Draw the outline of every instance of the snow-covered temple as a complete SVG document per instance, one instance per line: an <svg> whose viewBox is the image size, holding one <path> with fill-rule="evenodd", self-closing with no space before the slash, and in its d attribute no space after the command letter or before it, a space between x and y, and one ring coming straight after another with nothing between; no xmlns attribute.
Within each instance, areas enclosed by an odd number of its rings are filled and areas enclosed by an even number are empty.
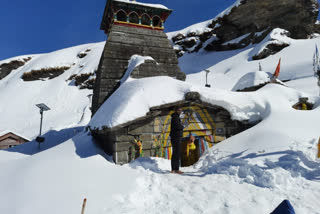
<svg viewBox="0 0 320 214"><path fill-rule="evenodd" d="M171 128L171 115L174 111L174 108L180 106L183 110L181 117L182 122L190 124L184 129L182 143L181 166L188 166L197 162L202 154L209 148L224 140L245 130L258 123L261 119L258 104L254 103L246 102L243 96L235 93L228 93L203 87L198 88L193 91L192 86L185 82L179 81L169 77L153 77L155 78L135 79L130 79L121 84L120 88L116 90L112 96L103 104L93 117L89 125L92 135L108 155L112 155L116 164L124 164L132 161L139 157L161 157L167 159L171 159L172 150L171 145L171 140L169 135ZM196 148L194 151L189 151L187 145L190 135L194 135Z"/></svg>
<svg viewBox="0 0 320 214"><path fill-rule="evenodd" d="M183 109L182 121L190 124L184 131L182 143L182 149L181 166L187 166L194 164L207 149L231 136L236 134L250 127L256 122L250 123L245 118L235 119L226 108L211 103L201 99L202 91L191 91L187 89L182 93L182 89L190 86L184 82L186 76L179 68L176 54L164 31L164 23L172 11L162 5L146 4L133 1L115 0L108 0L104 13L101 28L109 36L99 64L93 98L92 109L93 117L89 125L93 136L107 154L112 155L116 164L125 164L139 157L160 157L171 159L172 148L169 135L171 128L171 115L174 111L173 109L178 106ZM190 135L194 135L196 150L188 151L188 142ZM221 104L230 105L223 100ZM154 77L147 79L141 79L146 77Z"/></svg>

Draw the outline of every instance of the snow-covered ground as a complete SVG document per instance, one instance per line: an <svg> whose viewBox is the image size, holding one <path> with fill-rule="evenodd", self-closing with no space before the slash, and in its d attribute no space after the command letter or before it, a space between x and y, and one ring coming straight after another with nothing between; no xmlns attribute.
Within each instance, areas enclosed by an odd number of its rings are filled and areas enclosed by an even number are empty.
<svg viewBox="0 0 320 214"><path fill-rule="evenodd" d="M38 133L40 116L35 104L45 102L52 110L44 113L44 130L46 142L39 147L35 141L0 152L0 213L17 214L33 213L37 214L48 213L80 213L83 199L88 198L86 213L247 213L270 213L283 199L289 199L298 214L320 214L318 203L320 196L320 161L317 157L317 148L319 133L320 104L319 89L312 72L312 60L315 44L320 44L320 38L304 40L293 40L282 34L283 30L275 29L266 39L259 44L249 46L243 49L221 52L207 52L201 49L198 53L186 54L179 60L181 69L188 74L186 83L166 77L158 77L136 80L124 77L122 86L109 99L98 113L101 117L94 117L89 125L96 126L104 125L113 126L144 115L150 107L182 99L186 92L197 91L201 94L201 99L211 103L220 105L229 110L234 119L263 119L260 123L254 127L230 138L207 151L194 166L181 169L187 173L183 175L170 174L170 161L156 158L142 158L123 166L114 165L94 143L85 126L89 123L91 115L90 110L91 101L87 96L92 94L92 90L79 90L72 81L66 81L72 74L91 73L97 69L104 42L79 46L41 55L32 55L32 60L0 81L0 131L9 129L33 139ZM241 78L247 75L258 70L260 61L264 72L273 73L280 57L282 59L280 79L285 80L291 79L285 86L270 84L255 92L240 93L231 91ZM51 80L26 82L21 79L22 74L31 70L57 66L72 66L60 76ZM271 41L287 42L290 46L263 60L253 61L251 57L261 51ZM315 105L312 111L299 111L291 108L301 97L308 97ZM205 88L205 69L209 69L209 83L213 87ZM182 31L198 31L197 27L203 28L204 24L199 24ZM76 56L90 48L87 57L81 58ZM136 65L143 60L136 57ZM14 59L8 59L0 63L9 62ZM254 78L251 82L246 78L250 84L255 84ZM27 56L13 58L21 59Z"/></svg>
<svg viewBox="0 0 320 214"><path fill-rule="evenodd" d="M311 96L316 108L311 111L295 111L291 106L302 94L294 89L275 84L271 84L256 92L238 94L246 101L254 100L262 105L259 109L263 121L256 126L238 135L232 137L206 152L195 166L181 169L187 173L183 175L170 174L170 161L156 158L142 158L124 166L115 166L93 142L91 136L82 129L70 129L57 135L47 136L49 143L58 143L45 151L42 146L39 150L35 141L10 150L0 152L0 187L1 213L80 213L83 197L88 199L87 213L249 213L270 213L283 199L289 199L298 213L320 213L317 206L320 195L320 161L316 158L318 130L316 118L320 118L320 98ZM236 92L221 91L220 95L231 96ZM167 84L178 89L181 86L174 81ZM132 84L139 84L142 80L131 80ZM152 81L163 81L161 76ZM63 138L72 138L60 144ZM151 89L150 85L143 89ZM203 88L204 93L209 89Z"/></svg>

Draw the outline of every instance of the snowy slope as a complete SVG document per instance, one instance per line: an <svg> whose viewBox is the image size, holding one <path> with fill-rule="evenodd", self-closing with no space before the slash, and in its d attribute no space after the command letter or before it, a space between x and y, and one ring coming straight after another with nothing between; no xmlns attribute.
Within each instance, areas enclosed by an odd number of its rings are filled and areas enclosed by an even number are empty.
<svg viewBox="0 0 320 214"><path fill-rule="evenodd" d="M100 43L83 45L61 50L46 54L32 55L32 59L23 66L11 72L10 74L0 81L0 116L0 130L4 131L9 129L14 131L29 138L34 138L39 132L40 117L39 110L34 104L44 103L52 109L44 114L44 119L43 134L49 130L57 130L70 127L86 125L90 121L91 113L89 107L91 103L88 95L92 94L92 90L85 89L79 90L72 81L67 81L72 74L93 73L97 68L104 44L104 42ZM60 67L62 66L70 66L71 68L59 76L51 80L23 81L21 77L23 73L46 68ZM84 58L80 58L76 55L90 49L90 50ZM2 64L17 59L21 59L28 56L22 56L0 62Z"/></svg>
<svg viewBox="0 0 320 214"><path fill-rule="evenodd" d="M207 52L201 49L198 53L186 54L179 59L181 69L188 74L187 81L193 84L201 85L205 85L205 74L204 70L207 69L211 71L208 76L208 82L214 87L230 90L234 87L241 77L250 72L256 72L259 67L259 62L261 63L263 71L270 73L274 73L280 57L281 59L281 70L279 78L281 80L295 80L295 82L290 85L299 89L303 89L299 83L298 79L302 80L309 77L311 90L316 92L317 88L317 84L312 84L316 81L313 77L313 72L312 59L315 47L315 44L320 44L320 38L318 37L306 40L293 40L284 35L280 35L281 29L275 29L268 37L259 44L249 46L245 48L231 51L215 52ZM252 60L252 56L256 55L264 47L272 40L274 40L290 42L290 46L275 54L261 60Z"/></svg>

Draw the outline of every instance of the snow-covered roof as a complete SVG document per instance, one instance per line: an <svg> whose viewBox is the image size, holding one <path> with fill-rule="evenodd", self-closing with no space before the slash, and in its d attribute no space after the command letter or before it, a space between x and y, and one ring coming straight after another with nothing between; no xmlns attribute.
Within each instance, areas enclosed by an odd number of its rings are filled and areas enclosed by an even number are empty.
<svg viewBox="0 0 320 214"><path fill-rule="evenodd" d="M256 72L251 72L246 74L242 77L240 79L233 88L232 91L242 90L246 88L250 88L251 87L256 86L270 82L270 77L271 79L272 75L271 73L267 73L263 71L258 71Z"/></svg>
<svg viewBox="0 0 320 214"><path fill-rule="evenodd" d="M143 3L135 1L127 0L113 0L115 1L128 3L133 4L145 6L156 8L165 9L167 10L168 8L166 6L159 4L155 4Z"/></svg>
<svg viewBox="0 0 320 214"><path fill-rule="evenodd" d="M129 79L131 74L135 68L142 64L147 60L151 60L154 61L154 60L151 56L147 56L133 55L130 59L128 63L128 67L126 72L125 74L120 81L120 83L122 83Z"/></svg>
<svg viewBox="0 0 320 214"><path fill-rule="evenodd" d="M197 86L190 83L179 81L169 77L157 77L138 79L129 79L121 85L116 92L112 94L100 108L93 117L89 124L90 128L99 128L106 127L111 128L134 120L146 116L152 107L168 104L180 101L185 99L185 94L189 92L198 92L202 101L225 108L231 115L232 119L242 121L246 120L251 121L256 121L261 119L261 115L264 114L269 99L273 99L273 95L275 100L282 93L266 93L265 90L260 90L254 93L239 93L213 88L208 88L201 86ZM299 97L298 93L294 92L289 96L292 96L291 100L298 100ZM274 84L270 84L273 91L277 89L273 88L281 87ZM290 90L294 89L286 89Z"/></svg>
<svg viewBox="0 0 320 214"><path fill-rule="evenodd" d="M22 135L10 130L3 130L5 131L0 130L0 137L1 137L7 134L11 133L22 138L26 140L31 141L30 139L24 136L22 136Z"/></svg>

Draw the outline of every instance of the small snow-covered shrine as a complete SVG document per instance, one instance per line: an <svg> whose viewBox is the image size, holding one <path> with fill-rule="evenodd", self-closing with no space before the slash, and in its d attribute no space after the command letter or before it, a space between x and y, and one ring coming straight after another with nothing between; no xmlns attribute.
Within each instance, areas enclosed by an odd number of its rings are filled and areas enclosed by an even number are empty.
<svg viewBox="0 0 320 214"><path fill-rule="evenodd" d="M164 32L164 22L173 11L162 5L156 4L146 4L134 1L124 0L108 0L104 12L100 29L104 31L108 36L106 44L100 60L100 63L98 67L92 103L92 113L94 114L108 97L119 87L121 78L123 77L128 67L128 61L133 55L148 56L152 57L154 60L147 61L143 64L139 66L139 71L134 74L134 78L140 78L156 76L167 76L174 77L180 80L185 80L185 74L179 69L177 57L171 43Z"/></svg>
<svg viewBox="0 0 320 214"><path fill-rule="evenodd" d="M151 107L145 115L114 126L102 125L100 124L108 124L104 118L108 118L112 120L116 117L106 116L107 112L113 113L122 112L119 114L126 114L125 110L110 110L108 108L113 106L113 103L119 102L120 109L124 106L129 109L133 109L134 105L124 101L122 102L114 97L106 102L94 117L89 125L93 136L101 146L107 154L112 155L116 164L124 164L134 160L140 157L161 157L167 159L171 159L172 151L170 136L171 124L171 115L174 111L174 107L180 107L184 110L181 116L182 123L190 124L184 129L181 147L181 166L190 166L197 162L202 154L209 148L222 141L251 127L255 124L247 121L234 120L229 112L223 107L202 101L198 92L188 92L182 100L175 102L167 103L157 106ZM190 135L194 137L195 150L189 150L188 146Z"/></svg>

